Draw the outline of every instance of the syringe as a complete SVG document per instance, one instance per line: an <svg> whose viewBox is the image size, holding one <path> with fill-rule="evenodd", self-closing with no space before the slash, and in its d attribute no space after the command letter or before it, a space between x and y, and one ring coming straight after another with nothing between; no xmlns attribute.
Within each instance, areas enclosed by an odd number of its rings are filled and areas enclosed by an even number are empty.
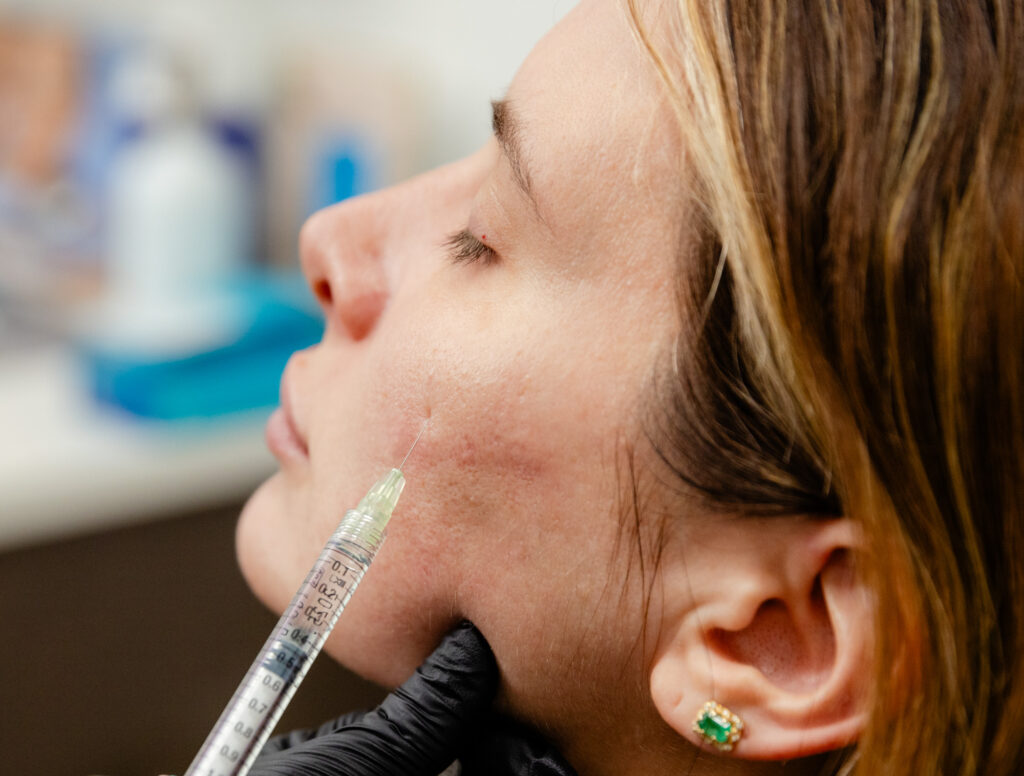
<svg viewBox="0 0 1024 776"><path fill-rule="evenodd" d="M385 537L385 528L405 484L401 469L393 469L372 487L356 508L346 513L212 730L184 776L243 776L248 772L381 546Z"/></svg>

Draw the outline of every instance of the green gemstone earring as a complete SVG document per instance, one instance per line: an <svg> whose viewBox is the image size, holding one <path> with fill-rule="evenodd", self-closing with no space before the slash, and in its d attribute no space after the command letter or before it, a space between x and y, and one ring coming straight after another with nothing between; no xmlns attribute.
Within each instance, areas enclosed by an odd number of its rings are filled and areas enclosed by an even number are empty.
<svg viewBox="0 0 1024 776"><path fill-rule="evenodd" d="M696 733L707 743L724 752L731 751L740 739L743 731L743 723L737 715L715 701L711 700L705 703L700 713L693 723L692 731Z"/></svg>

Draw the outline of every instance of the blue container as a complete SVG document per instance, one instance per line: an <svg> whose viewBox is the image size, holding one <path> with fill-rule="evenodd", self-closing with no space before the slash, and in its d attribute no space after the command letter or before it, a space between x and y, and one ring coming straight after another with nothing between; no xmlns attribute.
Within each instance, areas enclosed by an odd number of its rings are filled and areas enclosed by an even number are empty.
<svg viewBox="0 0 1024 776"><path fill-rule="evenodd" d="M195 351L170 356L137 348L110 347L97 342L83 343L80 347L92 395L101 403L117 407L139 417L166 421L217 417L276 405L279 400L279 380L288 359L294 352L320 341L324 326L322 317L299 276L253 275L230 283L223 290L224 304L232 309L232 326Z"/></svg>

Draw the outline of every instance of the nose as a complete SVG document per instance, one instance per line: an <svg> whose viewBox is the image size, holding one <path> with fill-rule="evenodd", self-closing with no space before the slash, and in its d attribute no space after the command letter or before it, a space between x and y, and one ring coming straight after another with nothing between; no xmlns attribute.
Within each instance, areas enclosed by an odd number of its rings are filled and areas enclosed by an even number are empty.
<svg viewBox="0 0 1024 776"><path fill-rule="evenodd" d="M339 328L353 340L363 340L373 331L410 262L437 254L447 235L465 226L473 197L481 184L488 165L486 149L463 160L420 176L397 186L342 202L319 211L307 220L300 233L300 251L302 267L309 286L325 312L329 333Z"/></svg>
<svg viewBox="0 0 1024 776"><path fill-rule="evenodd" d="M353 340L361 340L369 334L387 303L388 291L387 278L379 256L380 236L371 198L358 198L320 210L306 221L300 235L300 254L303 271L311 289L324 311L329 327L340 325Z"/></svg>

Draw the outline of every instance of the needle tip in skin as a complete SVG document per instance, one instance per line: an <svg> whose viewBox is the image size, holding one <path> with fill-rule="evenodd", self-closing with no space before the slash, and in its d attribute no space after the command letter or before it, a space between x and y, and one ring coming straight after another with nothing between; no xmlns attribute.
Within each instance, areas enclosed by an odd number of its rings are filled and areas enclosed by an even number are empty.
<svg viewBox="0 0 1024 776"><path fill-rule="evenodd" d="M399 467L397 467L400 471L403 469L406 462L422 436L426 429L429 421L425 420L420 431L406 455Z"/></svg>

